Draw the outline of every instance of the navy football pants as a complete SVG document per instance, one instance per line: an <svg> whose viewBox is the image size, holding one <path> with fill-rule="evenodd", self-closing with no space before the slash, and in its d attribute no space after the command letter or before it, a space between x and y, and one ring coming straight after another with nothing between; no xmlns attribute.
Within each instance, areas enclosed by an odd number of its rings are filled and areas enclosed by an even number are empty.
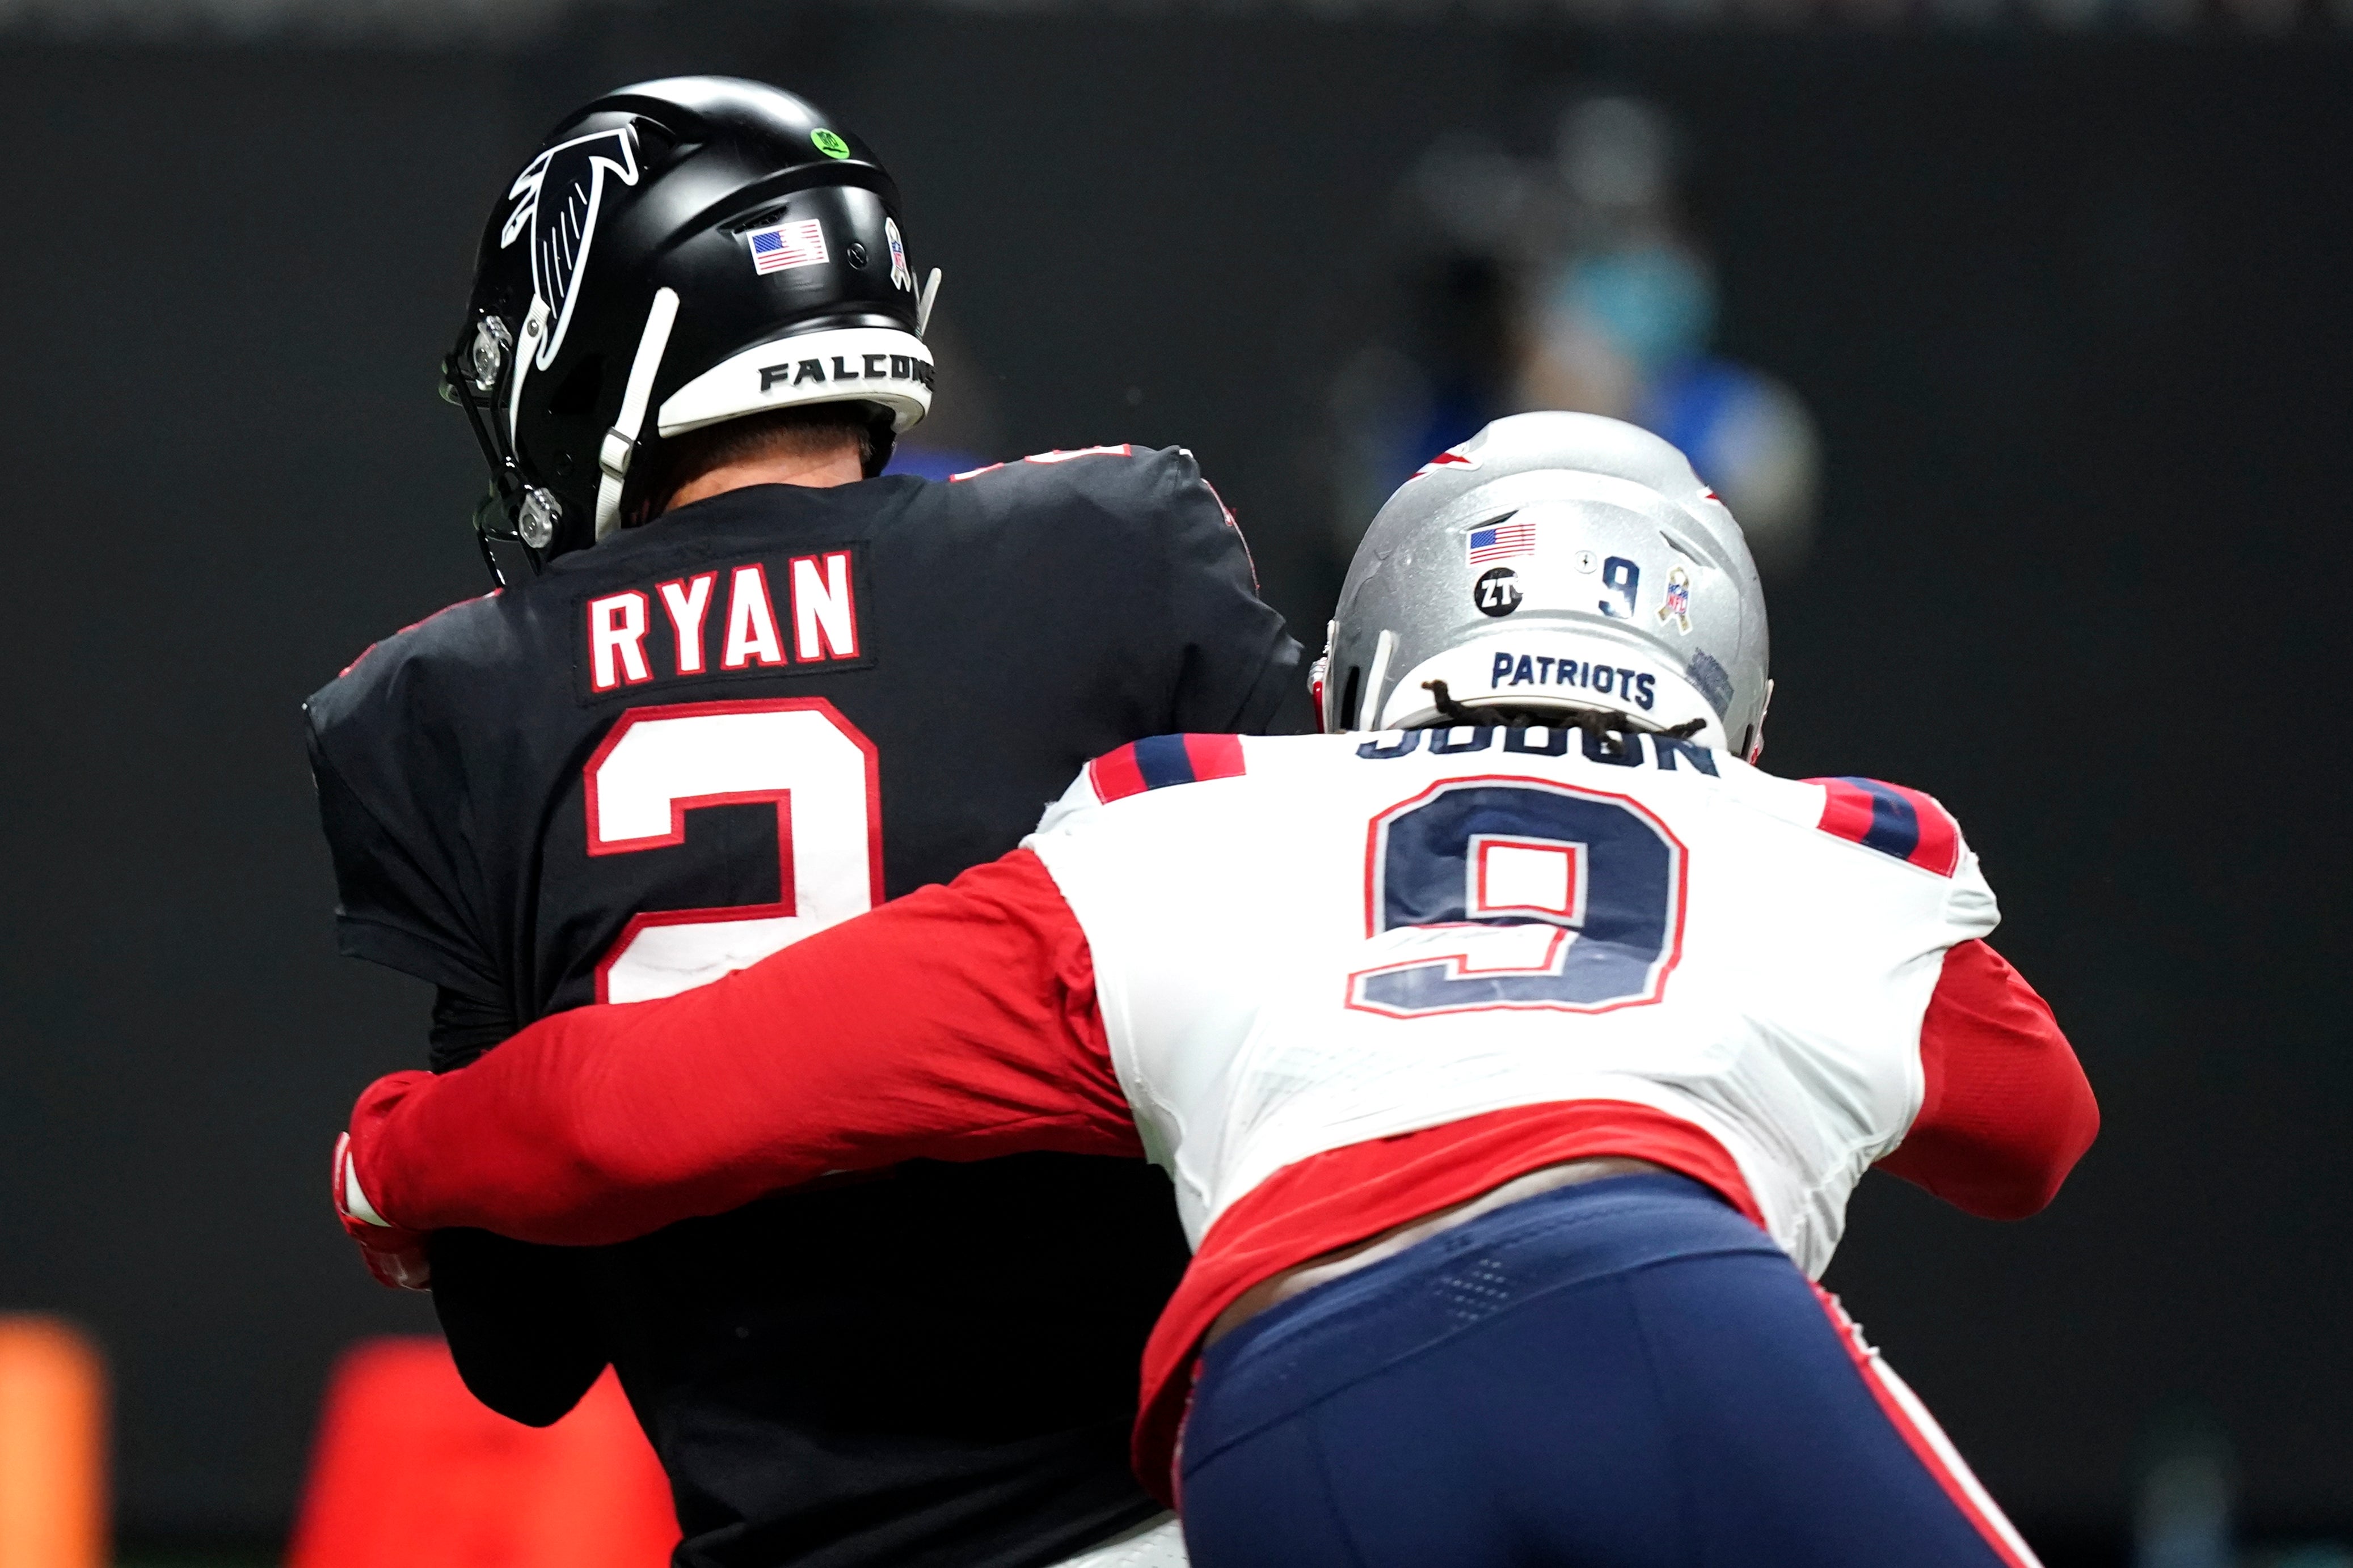
<svg viewBox="0 0 2353 1568"><path fill-rule="evenodd" d="M1261 1313L1208 1350L1183 1443L1183 1521L1195 1568L2019 1568L2034 1561L1910 1394L1863 1348L1854 1329L1764 1234L1698 1183L1645 1173L1555 1190L1494 1211Z"/></svg>

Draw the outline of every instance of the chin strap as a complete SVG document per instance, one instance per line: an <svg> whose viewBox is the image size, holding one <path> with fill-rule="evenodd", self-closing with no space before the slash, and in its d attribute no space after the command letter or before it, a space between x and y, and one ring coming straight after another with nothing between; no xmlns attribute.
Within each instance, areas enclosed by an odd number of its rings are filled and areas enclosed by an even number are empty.
<svg viewBox="0 0 2353 1568"><path fill-rule="evenodd" d="M919 300L915 333L920 340L924 335L942 280L943 271L935 266L929 274Z"/></svg>
<svg viewBox="0 0 2353 1568"><path fill-rule="evenodd" d="M1454 726L1499 726L1514 730L1525 728L1573 728L1585 732L1606 755L1622 758L1632 754L1632 736L1644 731L1686 741L1706 728L1707 720L1694 719L1656 729L1638 722L1622 710L1578 706L1559 712L1537 711L1504 705L1474 710L1451 696L1445 679L1424 680L1422 688L1430 692L1439 717Z"/></svg>
<svg viewBox="0 0 2353 1568"><path fill-rule="evenodd" d="M606 433L597 456L601 475L595 521L595 539L602 541L619 525L622 493L649 403L653 384L679 312L680 296L666 286L656 292L631 367L616 425Z"/></svg>
<svg viewBox="0 0 2353 1568"><path fill-rule="evenodd" d="M535 296L523 325L522 335L512 350L513 368L509 385L504 456L512 458L515 446L514 434L518 426L522 389L527 376L537 366L543 334L547 329L549 311L545 300Z"/></svg>
<svg viewBox="0 0 2353 1568"><path fill-rule="evenodd" d="M1366 677L1359 710L1353 722L1356 728L1373 731L1379 729L1385 705L1387 679L1399 640L1395 630L1384 629L1379 633Z"/></svg>

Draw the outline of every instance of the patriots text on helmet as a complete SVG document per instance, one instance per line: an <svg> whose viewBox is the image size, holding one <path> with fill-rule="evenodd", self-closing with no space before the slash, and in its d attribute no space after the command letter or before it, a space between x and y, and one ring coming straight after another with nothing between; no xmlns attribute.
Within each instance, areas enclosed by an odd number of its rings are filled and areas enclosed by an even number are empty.
<svg viewBox="0 0 2353 1568"><path fill-rule="evenodd" d="M1533 686L1576 689L1617 699L1620 702L1647 712L1656 701L1656 677L1650 672L1567 658L1498 650L1493 654L1488 689L1497 690Z"/></svg>

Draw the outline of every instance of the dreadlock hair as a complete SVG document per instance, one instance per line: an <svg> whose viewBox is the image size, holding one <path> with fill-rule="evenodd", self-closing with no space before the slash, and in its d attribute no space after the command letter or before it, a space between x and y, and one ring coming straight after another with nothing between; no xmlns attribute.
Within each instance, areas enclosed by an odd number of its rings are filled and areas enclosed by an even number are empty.
<svg viewBox="0 0 2353 1568"><path fill-rule="evenodd" d="M1445 726L1487 726L1511 729L1575 727L1592 738L1597 747L1612 757L1627 757L1634 736L1646 729L1621 710L1592 708L1556 709L1503 704L1472 710L1451 695L1444 679L1423 681L1423 688L1431 693L1440 723ZM1686 740L1705 728L1705 720L1696 719L1651 731Z"/></svg>

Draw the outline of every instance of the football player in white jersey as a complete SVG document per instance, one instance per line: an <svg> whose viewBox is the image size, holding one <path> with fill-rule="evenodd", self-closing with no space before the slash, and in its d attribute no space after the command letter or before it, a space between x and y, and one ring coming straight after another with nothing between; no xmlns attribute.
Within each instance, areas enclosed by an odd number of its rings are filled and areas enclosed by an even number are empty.
<svg viewBox="0 0 2353 1568"><path fill-rule="evenodd" d="M1953 819L1928 795L1865 779L1782 781L1755 768L1768 685L1762 592L1733 519L1667 443L1613 420L1540 413L1499 421L1407 482L1375 521L1349 574L1333 635L1323 737L1163 736L1097 759L1018 850L676 999L553 1016L461 1072L394 1075L364 1096L336 1166L338 1200L362 1245L397 1251L427 1229L468 1225L545 1242L610 1243L830 1173L1038 1149L1146 1156L1168 1169L1198 1252L1148 1350L1134 1458L1148 1485L1181 1503L1200 1568L1563 1564L2028 1564L2031 1554L1910 1394L1819 1287L1856 1181L1877 1163L1978 1215L2021 1217L2045 1204L2097 1131L2093 1096L2047 1006L1989 946L1995 900Z"/></svg>

